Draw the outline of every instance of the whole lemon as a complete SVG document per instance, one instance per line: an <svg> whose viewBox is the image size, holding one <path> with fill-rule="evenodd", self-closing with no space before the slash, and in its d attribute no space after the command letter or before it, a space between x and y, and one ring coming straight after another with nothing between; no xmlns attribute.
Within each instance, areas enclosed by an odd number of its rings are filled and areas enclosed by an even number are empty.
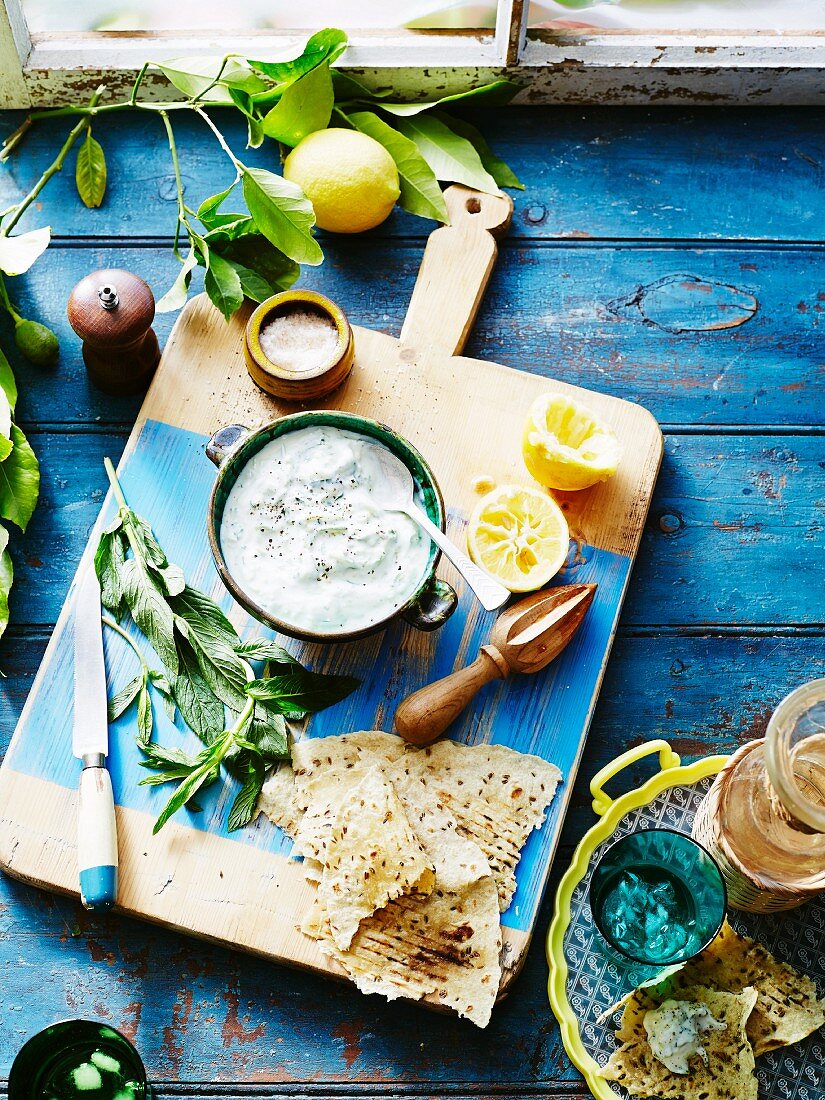
<svg viewBox="0 0 825 1100"><path fill-rule="evenodd" d="M312 203L319 228L338 233L358 233L375 227L387 218L400 194L398 172L392 157L379 142L361 132L340 128L330 128L309 134L287 156L283 170L284 177L298 185Z"/></svg>

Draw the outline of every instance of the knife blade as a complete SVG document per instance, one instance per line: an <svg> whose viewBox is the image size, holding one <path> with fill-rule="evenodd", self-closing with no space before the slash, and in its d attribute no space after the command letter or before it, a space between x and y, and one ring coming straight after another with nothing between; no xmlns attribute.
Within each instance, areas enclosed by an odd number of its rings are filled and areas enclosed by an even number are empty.
<svg viewBox="0 0 825 1100"><path fill-rule="evenodd" d="M81 900L86 909L103 910L110 909L116 900L118 861L116 823L111 779L106 766L108 751L108 727L107 694L102 632L100 590L94 566L90 565L79 583L75 603L73 754L83 762L79 785L77 833L78 865Z"/></svg>

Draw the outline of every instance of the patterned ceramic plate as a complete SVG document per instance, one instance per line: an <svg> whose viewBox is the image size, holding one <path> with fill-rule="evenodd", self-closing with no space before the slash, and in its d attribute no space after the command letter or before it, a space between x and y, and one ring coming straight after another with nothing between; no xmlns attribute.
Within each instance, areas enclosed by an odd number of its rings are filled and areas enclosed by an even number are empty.
<svg viewBox="0 0 825 1100"><path fill-rule="evenodd" d="M637 984L653 976L660 968L626 962L609 949L593 924L589 903L589 877L606 847L622 836L642 829L665 827L689 834L699 805L725 758L717 756L683 768L665 741L655 741L624 754L596 776L591 784L594 809L601 819L580 842L571 865L560 884L548 939L550 1003L559 1022L566 1051L585 1077L593 1095L602 1100L613 1100L628 1094L597 1076L617 1045L613 1036L619 1014L601 1020L606 1010ZM775 955L813 978L821 995L825 995L825 902L819 899L795 910L766 916L729 912L734 929L757 939ZM804 1042L761 1056L757 1062L760 1100L822 1100L825 1095L825 1034L820 1030ZM630 763L656 751L660 756L660 772L645 784L613 801L603 791L604 784Z"/></svg>

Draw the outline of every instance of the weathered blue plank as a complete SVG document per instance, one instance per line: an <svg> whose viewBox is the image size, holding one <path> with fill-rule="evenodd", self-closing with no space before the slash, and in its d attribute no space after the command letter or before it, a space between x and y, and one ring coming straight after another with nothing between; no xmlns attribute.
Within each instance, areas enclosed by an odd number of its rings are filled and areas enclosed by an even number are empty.
<svg viewBox="0 0 825 1100"><path fill-rule="evenodd" d="M822 249L700 249L571 245L535 247L506 241L466 353L638 401L665 424L808 426L822 424L825 383L822 367ZM61 335L62 355L57 368L46 370L22 363L11 342L9 325L0 322L0 340L13 358L21 383L20 416L24 423L77 421L130 424L139 406L139 398L108 398L88 386L78 341L65 319L65 300L73 284L96 267L126 265L148 279L158 297L167 289L178 269L170 248L104 249L96 245L88 248L54 248L12 286L24 310L51 322ZM420 244L359 241L335 242L322 268L306 268L301 281L338 301L355 323L399 334L421 257ZM161 341L168 335L174 315L158 316L156 326Z"/></svg>
<svg viewBox="0 0 825 1100"><path fill-rule="evenodd" d="M820 113L816 110L693 110L625 108L516 108L469 115L521 177L527 190L513 193L516 205L514 232L532 238L574 237L820 240L825 204L821 183L825 149ZM161 120L138 114L98 120L94 131L104 145L109 163L109 194L100 211L86 211L77 199L70 170L51 182L44 198L45 216L58 234L73 236L172 236L175 217L175 187ZM203 122L173 116L188 198L192 206L231 183L233 169ZM59 147L71 124L66 119L38 125L0 176L0 208L10 204L29 188ZM214 114L238 155L251 164L273 166L278 147L268 142L259 151L244 151L247 130L239 118L225 111ZM421 235L430 228L427 222L398 213L374 235ZM23 116L7 113L0 122L0 133L10 132ZM39 211L31 220L43 223Z"/></svg>
<svg viewBox="0 0 825 1100"><path fill-rule="evenodd" d="M641 624L682 625L825 624L825 590L820 582L823 539L823 450L821 437L719 436L668 436L664 460L621 621L624 626ZM43 466L42 501L25 535L14 538L11 546L18 578L11 598L13 623L54 623L107 486L101 462L104 455L119 456L125 435L101 432L87 435L35 431L31 439ZM794 584L787 583L792 565Z"/></svg>

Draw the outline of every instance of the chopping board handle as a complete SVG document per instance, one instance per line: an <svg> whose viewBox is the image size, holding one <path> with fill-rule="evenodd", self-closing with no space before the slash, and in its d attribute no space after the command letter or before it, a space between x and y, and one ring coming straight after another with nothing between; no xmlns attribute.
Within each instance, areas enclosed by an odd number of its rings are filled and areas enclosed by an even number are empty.
<svg viewBox="0 0 825 1100"><path fill-rule="evenodd" d="M401 345L412 346L423 344L434 345L452 354L458 354L463 350L497 257L496 238L504 235L509 227L513 209L512 200L506 194L491 195L460 185L452 185L443 192L452 224L436 229L429 237L401 334Z"/></svg>

